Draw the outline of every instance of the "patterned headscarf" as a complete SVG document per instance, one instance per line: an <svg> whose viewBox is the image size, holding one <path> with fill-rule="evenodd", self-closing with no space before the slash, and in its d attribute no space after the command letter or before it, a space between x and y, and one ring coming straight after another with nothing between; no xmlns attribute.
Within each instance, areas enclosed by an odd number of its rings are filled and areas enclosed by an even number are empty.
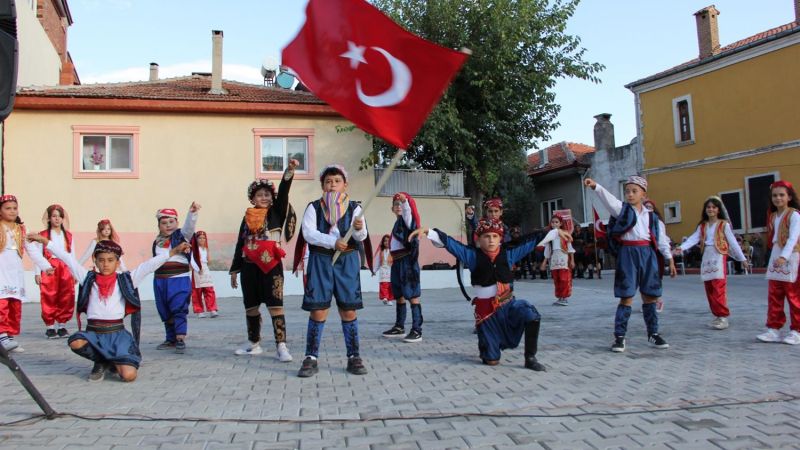
<svg viewBox="0 0 800 450"><path fill-rule="evenodd" d="M325 192L321 198L321 204L326 221L333 227L335 227L339 220L344 216L349 205L349 196L345 193L330 191L332 192Z"/></svg>
<svg viewBox="0 0 800 450"><path fill-rule="evenodd" d="M486 233L498 233L502 239L504 233L504 228L502 222L496 220L490 219L481 219L478 224L476 231L477 235L480 236Z"/></svg>
<svg viewBox="0 0 800 450"><path fill-rule="evenodd" d="M263 189L267 189L272 195L273 199L277 196L276 189L274 184L271 180L265 179L257 179L251 183L248 187L247 192L248 199L252 202L255 195L258 190Z"/></svg>
<svg viewBox="0 0 800 450"><path fill-rule="evenodd" d="M648 183L646 179L640 176L636 175L631 175L633 176L629 176L625 183L625 185L630 184L634 184L641 187L646 193L648 187Z"/></svg>
<svg viewBox="0 0 800 450"><path fill-rule="evenodd" d="M115 254L119 258L124 254L121 246L117 243L111 240L102 240L97 243L93 252L93 257L100 253L111 253Z"/></svg>
<svg viewBox="0 0 800 450"><path fill-rule="evenodd" d="M157 221L158 220L162 218L173 218L178 219L178 214L176 210L171 208L166 208L162 209L159 209L156 214Z"/></svg>
<svg viewBox="0 0 800 450"><path fill-rule="evenodd" d="M483 207L484 211L490 207L495 207L502 210L503 208L503 203L501 198L497 197L486 200L483 205Z"/></svg>
<svg viewBox="0 0 800 450"><path fill-rule="evenodd" d="M0 196L0 205L9 201L18 202L17 198L13 195L9 194L4 195Z"/></svg>

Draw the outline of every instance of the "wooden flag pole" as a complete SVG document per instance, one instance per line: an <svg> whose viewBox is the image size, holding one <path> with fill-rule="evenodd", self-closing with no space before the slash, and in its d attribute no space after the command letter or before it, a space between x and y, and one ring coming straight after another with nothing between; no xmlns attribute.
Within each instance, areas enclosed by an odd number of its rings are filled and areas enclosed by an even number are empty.
<svg viewBox="0 0 800 450"><path fill-rule="evenodd" d="M398 149L387 168L386 168L376 184L371 194L363 205L361 205L361 213L355 218L359 219L363 219L365 213L372 201L376 198L387 181L404 155L406 151L402 149ZM348 242L352 235L354 230L352 226L351 226L343 238L341 238ZM335 264L341 253L340 249L336 251L332 259L332 264Z"/></svg>

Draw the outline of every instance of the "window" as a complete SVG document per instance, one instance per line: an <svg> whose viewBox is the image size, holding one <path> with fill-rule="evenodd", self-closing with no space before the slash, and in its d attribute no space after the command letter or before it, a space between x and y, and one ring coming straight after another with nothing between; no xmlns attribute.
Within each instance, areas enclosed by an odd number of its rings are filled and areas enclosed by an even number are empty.
<svg viewBox="0 0 800 450"><path fill-rule="evenodd" d="M73 126L73 178L138 178L138 153L139 127L123 126Z"/></svg>
<svg viewBox="0 0 800 450"><path fill-rule="evenodd" d="M692 105L692 100L690 95L686 95L672 100L673 117L674 125L675 141L676 145L680 145L693 144L695 140L694 133L694 127Z"/></svg>
<svg viewBox="0 0 800 450"><path fill-rule="evenodd" d="M664 221L666 224L679 223L681 222L681 205L680 201L673 201L664 203Z"/></svg>
<svg viewBox="0 0 800 450"><path fill-rule="evenodd" d="M547 149L543 149L538 151L539 155L539 163L538 167L543 167L549 163L548 154L548 153Z"/></svg>
<svg viewBox="0 0 800 450"><path fill-rule="evenodd" d="M558 210L563 209L563 199L553 199L541 203L541 226L545 227L549 225L550 219L555 211Z"/></svg>
<svg viewBox="0 0 800 450"><path fill-rule="evenodd" d="M734 232L744 233L744 218L743 191L740 189L738 190L723 192L719 194L721 200L727 211L732 228Z"/></svg>
<svg viewBox="0 0 800 450"><path fill-rule="evenodd" d="M773 182L779 179L778 171L773 173L763 174L745 177L745 184L747 203L747 217L749 225L748 232L765 231L766 229L767 213L770 200L769 187Z"/></svg>
<svg viewBox="0 0 800 450"><path fill-rule="evenodd" d="M299 163L296 172L295 178L304 179L309 179L313 178L311 163L314 129L254 129L255 145L255 170L256 178L273 177L279 177L288 165L289 159L296 159Z"/></svg>

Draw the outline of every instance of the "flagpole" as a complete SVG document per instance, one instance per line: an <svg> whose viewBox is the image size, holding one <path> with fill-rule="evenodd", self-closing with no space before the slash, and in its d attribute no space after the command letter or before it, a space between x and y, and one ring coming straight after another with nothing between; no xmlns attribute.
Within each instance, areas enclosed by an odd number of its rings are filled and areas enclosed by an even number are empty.
<svg viewBox="0 0 800 450"><path fill-rule="evenodd" d="M597 266L598 262L598 247L599 243L596 235L597 229L597 223L595 220L593 224L594 246L594 254L595 258L594 259L595 267L598 271L598 276L600 276L600 273L602 269L602 262L600 262L600 267L598 270ZM594 207L593 209L593 217L594 215Z"/></svg>
<svg viewBox="0 0 800 450"><path fill-rule="evenodd" d="M365 213L374 198L376 198L387 181L406 152L404 149L398 149L387 168L383 172L367 200L361 207L361 212L355 219L363 219ZM343 238L344 241L348 241L352 236L354 229L355 228L351 226ZM335 264L341 253L340 249L336 251L332 259L332 264Z"/></svg>

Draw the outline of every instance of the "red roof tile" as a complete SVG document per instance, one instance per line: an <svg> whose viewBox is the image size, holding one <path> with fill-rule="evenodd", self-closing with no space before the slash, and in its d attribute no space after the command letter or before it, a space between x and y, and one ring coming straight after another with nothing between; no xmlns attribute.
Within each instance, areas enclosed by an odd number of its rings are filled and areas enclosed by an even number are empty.
<svg viewBox="0 0 800 450"><path fill-rule="evenodd" d="M583 166L589 166L591 155L595 152L595 148L581 143L566 142L562 142L550 146L543 150L547 155L547 164L540 166L540 156L541 152L535 152L527 156L528 170L528 175L539 175L544 173L551 172L570 167Z"/></svg>
<svg viewBox="0 0 800 450"><path fill-rule="evenodd" d="M680 72L689 68L698 66L717 59L725 57L743 50L749 46L758 45L767 41L781 36L800 32L800 21L795 21L754 35L720 48L719 53L702 59L698 57L661 72L655 74L641 79L628 84L625 87L629 89L667 76L676 73Z"/></svg>

